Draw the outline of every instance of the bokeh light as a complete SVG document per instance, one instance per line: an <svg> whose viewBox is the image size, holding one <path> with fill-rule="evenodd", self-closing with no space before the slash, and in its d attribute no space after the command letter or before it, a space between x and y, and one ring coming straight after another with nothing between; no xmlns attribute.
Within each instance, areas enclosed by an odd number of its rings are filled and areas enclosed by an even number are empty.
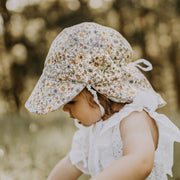
<svg viewBox="0 0 180 180"><path fill-rule="evenodd" d="M6 4L7 9L11 11L15 11L18 12L22 11L25 6L30 5L36 4L40 2L42 0L24 0L26 1L22 0L17 0L19 1L15 0L8 0Z"/></svg>
<svg viewBox="0 0 180 180"><path fill-rule="evenodd" d="M90 0L89 3L90 7L94 9L97 9L102 7L103 5L103 0Z"/></svg>
<svg viewBox="0 0 180 180"><path fill-rule="evenodd" d="M18 39L19 38L23 35L24 31L24 28L26 24L26 21L24 17L19 14L13 14L15 15L11 16L9 27L11 34L13 37Z"/></svg>
<svg viewBox="0 0 180 180"><path fill-rule="evenodd" d="M24 34L27 39L30 43L37 43L39 41L40 37L40 35L43 31L46 25L44 20L41 18L37 18L35 19L29 20L24 30Z"/></svg>
<svg viewBox="0 0 180 180"><path fill-rule="evenodd" d="M15 61L19 64L24 64L27 58L27 50L25 46L23 44L19 43L20 44L16 44L15 47L14 45L11 51L12 54L16 60Z"/></svg>
<svg viewBox="0 0 180 180"><path fill-rule="evenodd" d="M80 7L80 2L77 0L65 0L67 1L67 5L69 9L73 11L77 11Z"/></svg>

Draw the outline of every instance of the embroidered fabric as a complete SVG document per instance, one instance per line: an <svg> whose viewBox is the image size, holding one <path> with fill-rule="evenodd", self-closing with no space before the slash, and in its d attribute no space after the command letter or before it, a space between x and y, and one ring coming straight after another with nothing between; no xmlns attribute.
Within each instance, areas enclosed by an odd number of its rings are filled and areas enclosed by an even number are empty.
<svg viewBox="0 0 180 180"><path fill-rule="evenodd" d="M156 121L159 133L159 137L158 146L156 150L155 155L154 165L152 171L146 180L167 180L167 173L172 177L173 155L173 145L174 141L180 142L180 131L165 115L154 112L158 107L158 101L159 95L153 91L146 90L138 93L131 104L126 104L123 109L116 113L107 120L98 122L89 127L85 127L81 125L77 125L79 129L75 134L73 139L72 148L69 155L72 163L84 173L89 174L93 177L100 173L103 169L110 165L114 161L122 156L123 144L121 138L119 130L119 124L122 119L127 116L134 111L142 111L143 109Z"/></svg>

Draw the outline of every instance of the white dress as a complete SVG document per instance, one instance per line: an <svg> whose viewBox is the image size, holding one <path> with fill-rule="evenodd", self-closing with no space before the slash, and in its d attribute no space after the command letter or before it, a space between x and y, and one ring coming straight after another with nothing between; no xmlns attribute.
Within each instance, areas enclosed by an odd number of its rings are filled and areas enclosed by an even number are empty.
<svg viewBox="0 0 180 180"><path fill-rule="evenodd" d="M114 161L120 158L122 155L123 146L120 134L119 127L120 121L134 111L140 111L145 110L156 121L158 128L159 133L159 137L158 146L156 150L155 155L154 165L152 171L146 180L167 180L167 174L172 176L173 156L173 147L174 141L180 142L180 131L165 115L155 112L158 106L158 98L156 93L156 95L147 91L145 91L140 93L136 96L131 104L127 104L117 113L116 113L108 119L104 121L100 121L94 124L89 127L85 127L81 125L76 122L76 126L79 128L74 135L72 144L72 148L69 154L71 162L74 165L84 173L92 176L93 177L100 173L102 170L108 166Z"/></svg>

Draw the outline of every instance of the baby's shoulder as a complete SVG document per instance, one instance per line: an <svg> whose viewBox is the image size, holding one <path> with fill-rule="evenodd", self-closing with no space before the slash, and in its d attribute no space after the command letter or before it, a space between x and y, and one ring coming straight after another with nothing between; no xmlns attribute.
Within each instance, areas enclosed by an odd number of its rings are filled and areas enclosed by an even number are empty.
<svg viewBox="0 0 180 180"><path fill-rule="evenodd" d="M157 125L155 121L147 112L143 110L144 111L134 111L129 114L129 115L122 119L122 120L119 126L121 134L125 131L128 133L133 132L131 133L135 133L141 131L149 131L152 136L154 142L154 146L157 147L158 141L158 130Z"/></svg>
<svg viewBox="0 0 180 180"><path fill-rule="evenodd" d="M125 117L123 118L120 124L120 125L124 123L140 123L141 121L146 122L149 124L153 124L155 122L153 118L145 111L144 110L142 111L133 111Z"/></svg>
<svg viewBox="0 0 180 180"><path fill-rule="evenodd" d="M147 119L145 120L151 119L150 115L145 111L144 110L142 111L137 111L135 110L133 111L125 117L124 116L123 120L128 119L137 119L135 118L140 119L140 118L143 119Z"/></svg>

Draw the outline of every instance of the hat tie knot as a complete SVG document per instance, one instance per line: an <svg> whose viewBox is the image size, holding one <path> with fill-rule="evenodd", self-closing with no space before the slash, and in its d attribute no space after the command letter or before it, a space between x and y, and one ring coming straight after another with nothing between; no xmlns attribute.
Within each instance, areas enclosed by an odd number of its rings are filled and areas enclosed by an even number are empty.
<svg viewBox="0 0 180 180"><path fill-rule="evenodd" d="M149 71L153 69L152 64L148 61L144 59L139 59L133 62L132 63L137 67L144 71ZM148 67L144 67L139 64L140 63L142 63Z"/></svg>

